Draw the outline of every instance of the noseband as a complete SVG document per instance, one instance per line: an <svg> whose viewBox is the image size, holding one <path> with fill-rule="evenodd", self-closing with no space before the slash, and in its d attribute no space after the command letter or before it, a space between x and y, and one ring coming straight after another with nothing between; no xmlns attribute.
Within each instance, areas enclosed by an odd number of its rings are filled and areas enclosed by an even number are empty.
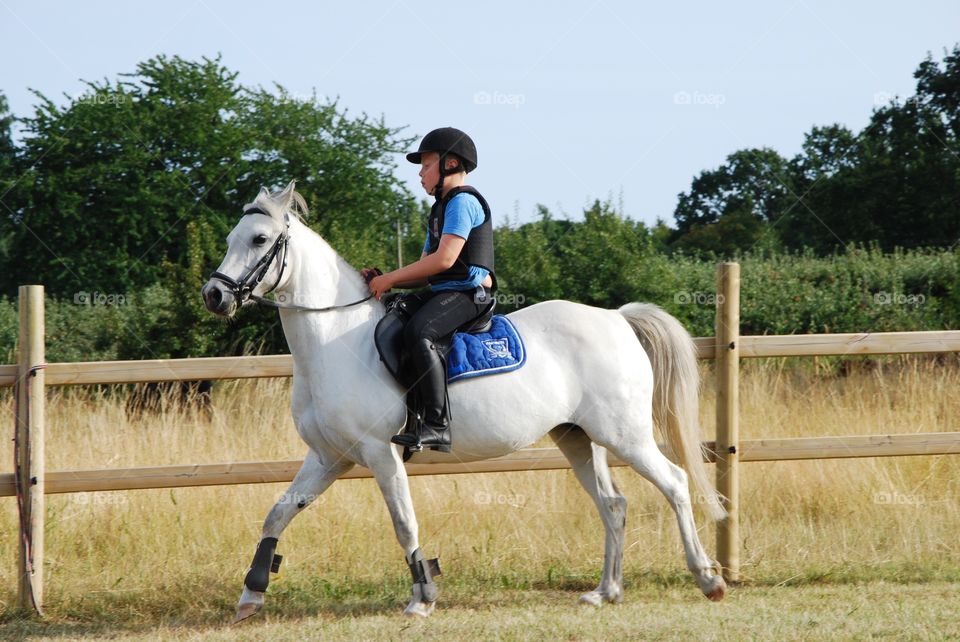
<svg viewBox="0 0 960 642"><path fill-rule="evenodd" d="M283 309L289 309L303 311L322 312L350 307L366 302L373 297L372 293L365 298L346 304L316 308L282 304L253 294L253 290L263 281L271 266L278 256L282 255L282 263L275 284L263 293L268 294L278 287L281 281L287 265L287 253L289 241L289 221L284 232L280 234L270 249L253 267L248 270L239 278L235 279L219 271L215 271L210 275L210 279L215 279L225 284L241 305L249 299L266 306ZM269 216L267 212L258 207L252 207L244 211L244 214L261 214Z"/></svg>

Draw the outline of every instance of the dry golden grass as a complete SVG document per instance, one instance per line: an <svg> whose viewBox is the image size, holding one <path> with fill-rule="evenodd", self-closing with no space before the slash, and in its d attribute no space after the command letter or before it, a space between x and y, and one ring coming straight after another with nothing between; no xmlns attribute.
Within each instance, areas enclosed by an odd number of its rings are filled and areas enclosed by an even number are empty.
<svg viewBox="0 0 960 642"><path fill-rule="evenodd" d="M267 485L60 495L47 497L46 602L53 622L80 623L76 633L112 625L121 630L151 625L172 627L219 623L229 618L265 515L285 485ZM960 581L959 456L926 457L742 464L741 494L742 572L754 589L869 581L954 583ZM592 504L567 471L415 478L412 482L424 551L444 559L443 609L473 608L490 590L564 592L558 599L569 602L597 581L602 559L602 530ZM166 413L129 420L122 391L56 390L48 395L47 470L298 458L304 451L290 420L288 379L221 383L215 390L212 418L171 405ZM817 374L808 366L775 361L745 363L741 393L741 438L949 431L960 427L960 369L954 360L888 359L875 368L840 377ZM279 543L285 569L270 591L266 612L291 617L385 616L401 609L408 594L407 574L384 505L372 480L340 481L293 523ZM702 599L685 568L673 513L652 486L625 468L613 473L629 502L625 566L627 601L633 591ZM14 602L16 539L10 535L0 542L0 598L6 606ZM713 397L707 369L702 415L706 435L713 435ZM8 535L16 532L15 506L9 498L0 508L0 521ZM702 541L713 550L714 528L699 514ZM10 441L4 442L0 459L11 462ZM9 392L3 395L3 412L10 416Z"/></svg>

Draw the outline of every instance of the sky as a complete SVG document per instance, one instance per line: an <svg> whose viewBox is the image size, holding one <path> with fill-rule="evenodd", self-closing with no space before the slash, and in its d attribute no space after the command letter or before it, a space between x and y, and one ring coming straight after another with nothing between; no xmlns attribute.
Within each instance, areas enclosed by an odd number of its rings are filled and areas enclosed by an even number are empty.
<svg viewBox="0 0 960 642"><path fill-rule="evenodd" d="M336 97L351 114L368 113L414 137L440 126L455 126L469 133L479 146L479 166L469 181L485 194L499 223L532 221L538 203L576 221L593 199L609 199L631 218L653 224L659 217L670 223L677 198L699 172L716 167L737 149L765 146L792 157L812 126L839 123L859 131L876 105L914 93L913 71L929 52L937 60L960 40L960 2L952 1L860 2L817 1L648 3L619 1L436 3L402 0L378 2L222 2L211 0L64 3L0 0L0 87L16 116L30 115L36 102L30 87L59 102L85 91L81 79L100 80L133 71L137 63L161 53L195 60L219 55L244 85L271 87L278 82L295 95ZM397 175L420 197L417 168L397 156Z"/></svg>

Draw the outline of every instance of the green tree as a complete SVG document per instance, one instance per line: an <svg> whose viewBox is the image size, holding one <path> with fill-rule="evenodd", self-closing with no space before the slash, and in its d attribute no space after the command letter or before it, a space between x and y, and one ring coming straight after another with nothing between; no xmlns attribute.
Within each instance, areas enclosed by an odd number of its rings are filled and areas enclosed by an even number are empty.
<svg viewBox="0 0 960 642"><path fill-rule="evenodd" d="M765 224L773 223L797 204L794 183L794 169L789 162L770 148L738 150L726 158L726 162L715 170L704 171L694 179L688 192L681 193L674 214L678 226L671 246L690 252L707 252L723 256L727 256L753 248L762 240Z"/></svg>
<svg viewBox="0 0 960 642"><path fill-rule="evenodd" d="M606 308L615 308L634 299L632 284L642 262L646 256L653 253L653 246L649 232L644 224L625 217L608 202L595 201L592 206L584 211L584 221L576 225L575 231L567 234L559 244L563 291L580 302Z"/></svg>
<svg viewBox="0 0 960 642"><path fill-rule="evenodd" d="M720 168L703 172L693 180L690 191L680 195L675 214L677 228L671 246L688 251L728 255L747 248L774 250L781 246L799 251L807 247L826 255L850 245L876 242L881 249L953 246L960 238L960 78L960 44L938 62L929 57L916 70L916 95L903 99L895 99L875 109L868 124L858 135L839 125L815 127L806 135L802 152L789 162L770 150L742 150L732 154Z"/></svg>
<svg viewBox="0 0 960 642"><path fill-rule="evenodd" d="M12 139L12 127L14 120L9 110L6 96L0 92L0 271L9 264L9 256L13 233L13 219L14 211L7 203L7 197L15 185L16 181L16 148Z"/></svg>
<svg viewBox="0 0 960 642"><path fill-rule="evenodd" d="M505 304L527 305L551 299L564 298L561 281L561 268L557 248L557 221L553 220L546 206L538 205L539 220L513 228L508 225L501 225L495 231L495 241L496 253L495 260L501 299Z"/></svg>
<svg viewBox="0 0 960 642"><path fill-rule="evenodd" d="M920 94L906 101L896 101L875 110L869 125L854 139L847 130L835 127L828 137L821 134L816 145L805 145L803 158L797 163L805 169L797 181L804 196L804 210L798 210L781 227L785 245L797 249L810 245L822 254L843 248L846 244L875 242L885 251L901 248L949 245L956 242L960 232L960 148L949 124L950 114L941 111L929 98Z"/></svg>
<svg viewBox="0 0 960 642"><path fill-rule="evenodd" d="M277 187L294 178L313 211L308 221L351 261L364 264L387 263L395 255L395 235L390 224L400 218L404 231L418 226L422 209L393 174L393 154L407 148L411 141L379 119L349 115L333 101L294 98L280 86L274 92L241 86L219 59L195 61L159 56L138 65L136 71L117 80L87 83L87 91L61 107L41 94L34 116L23 119L25 136L17 155L18 168L25 168L21 186L12 193L14 249L5 271L4 294L26 280L43 282L51 294L69 298L78 292L124 293L131 302L154 285L162 285L166 292L142 296L169 300L172 330L151 346L157 356L183 356L259 344L275 350L283 347L274 314L253 313L255 324L225 324L211 318L200 307L198 289L225 252L224 238L239 218L243 204L253 198L260 186ZM128 351L143 355L142 327Z"/></svg>
<svg viewBox="0 0 960 642"><path fill-rule="evenodd" d="M14 120L12 115L9 111L8 102L4 94L0 91L0 180L9 181L11 178L10 172L13 172L13 164L15 156L15 146L12 139L12 128ZM3 183L4 187L9 187L8 183Z"/></svg>

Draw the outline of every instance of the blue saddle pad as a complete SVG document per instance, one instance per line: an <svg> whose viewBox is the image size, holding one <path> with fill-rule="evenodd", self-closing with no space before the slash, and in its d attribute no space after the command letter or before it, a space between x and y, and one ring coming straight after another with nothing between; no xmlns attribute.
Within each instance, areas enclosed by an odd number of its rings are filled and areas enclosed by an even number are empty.
<svg viewBox="0 0 960 642"><path fill-rule="evenodd" d="M524 364L526 356L522 340L514 325L504 316L494 314L489 332L476 334L456 333L453 337L447 359L448 365L448 381L452 382L463 379L512 371L518 369Z"/></svg>

